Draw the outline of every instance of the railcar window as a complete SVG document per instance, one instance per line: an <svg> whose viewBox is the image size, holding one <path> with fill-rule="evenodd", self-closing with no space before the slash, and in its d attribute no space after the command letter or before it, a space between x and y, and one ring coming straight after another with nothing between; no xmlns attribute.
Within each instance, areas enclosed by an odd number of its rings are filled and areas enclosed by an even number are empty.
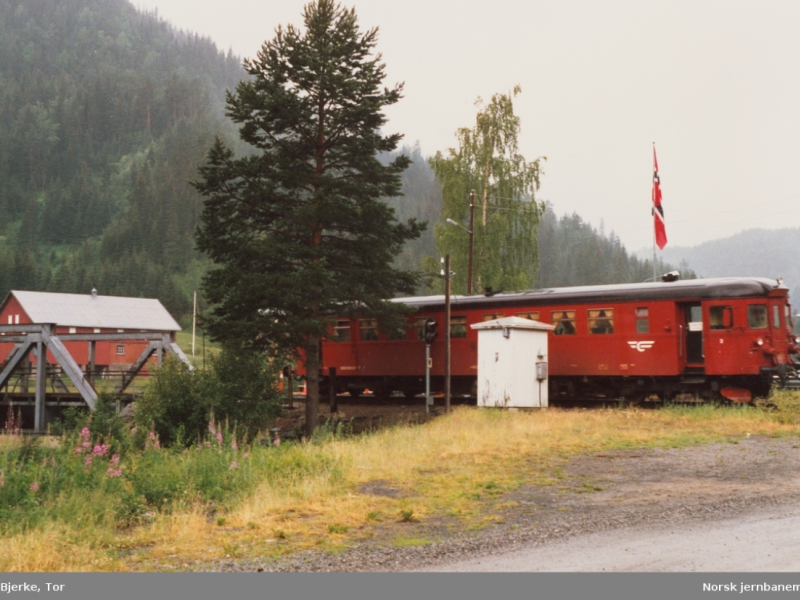
<svg viewBox="0 0 800 600"><path fill-rule="evenodd" d="M635 309L636 319L636 329L637 333L649 333L649 307L638 307Z"/></svg>
<svg viewBox="0 0 800 600"><path fill-rule="evenodd" d="M540 313L537 311L533 312L529 312L517 313L516 316L520 318L529 319L529 320L538 321L539 319Z"/></svg>
<svg viewBox="0 0 800 600"><path fill-rule="evenodd" d="M360 339L363 341L374 341L378 340L377 319L359 319Z"/></svg>
<svg viewBox="0 0 800 600"><path fill-rule="evenodd" d="M780 328L780 315L779 306L777 305L773 305L773 328L777 329Z"/></svg>
<svg viewBox="0 0 800 600"><path fill-rule="evenodd" d="M787 305L784 305L784 310L785 322L787 323L787 327L791 328L794 325L791 313L791 307L789 304L785 304Z"/></svg>
<svg viewBox="0 0 800 600"><path fill-rule="evenodd" d="M576 333L575 320L575 310L566 310L564 311L551 311L551 323L555 326L554 335L573 335Z"/></svg>
<svg viewBox="0 0 800 600"><path fill-rule="evenodd" d="M500 313L493 313L489 314L484 314L483 317L483 321L489 321L504 318L506 314Z"/></svg>
<svg viewBox="0 0 800 600"><path fill-rule="evenodd" d="M592 334L612 334L614 331L614 322L613 309L609 308L605 309L589 309L588 314L588 318L589 332Z"/></svg>
<svg viewBox="0 0 800 600"><path fill-rule="evenodd" d="M450 323L450 338L467 338L467 321L466 316L451 316Z"/></svg>
<svg viewBox="0 0 800 600"><path fill-rule="evenodd" d="M767 310L766 305L750 305L748 308L748 324L751 329L766 329L768 325Z"/></svg>
<svg viewBox="0 0 800 600"><path fill-rule="evenodd" d="M398 327L393 329L385 329L388 339L393 340L401 340L407 337L407 325L402 325Z"/></svg>
<svg viewBox="0 0 800 600"><path fill-rule="evenodd" d="M349 320L337 320L335 325L333 329L334 335L332 339L336 342L343 342L350 341L350 324Z"/></svg>
<svg viewBox="0 0 800 600"><path fill-rule="evenodd" d="M733 309L729 306L713 306L709 308L709 325L710 329L714 330L729 329L733 327Z"/></svg>

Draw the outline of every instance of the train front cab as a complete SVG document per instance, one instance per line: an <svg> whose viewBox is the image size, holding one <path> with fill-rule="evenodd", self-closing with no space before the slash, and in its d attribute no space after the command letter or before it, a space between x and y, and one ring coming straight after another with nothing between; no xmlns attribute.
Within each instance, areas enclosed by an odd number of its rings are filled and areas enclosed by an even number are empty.
<svg viewBox="0 0 800 600"><path fill-rule="evenodd" d="M747 400L747 395L729 389L742 387L756 395L766 394L775 376L786 377L787 366L790 362L789 351L792 325L791 310L785 290L781 289L763 297L749 298L728 298L676 304L679 321L680 344L684 376L687 381L693 376L706 380L711 390L731 399Z"/></svg>

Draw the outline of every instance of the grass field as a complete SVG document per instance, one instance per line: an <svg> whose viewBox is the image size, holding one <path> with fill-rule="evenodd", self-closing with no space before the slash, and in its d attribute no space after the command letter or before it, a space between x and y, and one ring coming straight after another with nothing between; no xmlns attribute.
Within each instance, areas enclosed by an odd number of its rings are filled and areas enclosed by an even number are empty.
<svg viewBox="0 0 800 600"><path fill-rule="evenodd" d="M397 427L362 436L336 436L326 431L310 442L268 447L218 436L218 425L204 445L183 452L157 448L152 440L144 451L122 445L97 454L94 463L85 465L88 452L77 452L81 439L65 438L44 446L25 448L29 443L14 436L0 437L0 525L5 552L0 557L0 569L5 571L172 570L228 557L277 556L312 548L336 553L361 540L380 535L399 546L430 543L408 534L407 524L439 519L460 530L479 529L495 521L508 493L524 485L548 486L556 484L564 461L583 453L614 449L685 446L758 434L773 436L798 435L799 395L785 394L777 399L778 408L698 406L645 410L633 408L520 412L462 407L425 425ZM382 495L360 493L367 486L390 488L398 493ZM106 467L121 471L109 476ZM118 452L117 464L108 458Z"/></svg>

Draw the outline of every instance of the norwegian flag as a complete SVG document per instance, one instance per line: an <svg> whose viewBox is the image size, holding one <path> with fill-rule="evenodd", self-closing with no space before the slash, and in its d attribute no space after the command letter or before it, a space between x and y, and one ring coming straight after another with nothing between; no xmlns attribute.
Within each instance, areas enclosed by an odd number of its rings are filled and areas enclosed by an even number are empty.
<svg viewBox="0 0 800 600"><path fill-rule="evenodd" d="M653 149L654 167L652 197L653 204L652 211L654 217L655 239L659 249L663 249L667 243L667 238L665 224L664 213L662 205L662 196L660 186L660 180L658 172L658 166L655 147Z"/></svg>

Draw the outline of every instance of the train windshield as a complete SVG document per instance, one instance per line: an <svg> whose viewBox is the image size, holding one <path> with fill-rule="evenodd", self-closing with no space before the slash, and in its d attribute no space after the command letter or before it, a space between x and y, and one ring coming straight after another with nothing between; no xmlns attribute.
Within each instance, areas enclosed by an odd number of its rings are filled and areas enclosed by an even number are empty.
<svg viewBox="0 0 800 600"><path fill-rule="evenodd" d="M766 329L768 325L767 309L766 305L750 305L748 308L748 324L751 329Z"/></svg>

